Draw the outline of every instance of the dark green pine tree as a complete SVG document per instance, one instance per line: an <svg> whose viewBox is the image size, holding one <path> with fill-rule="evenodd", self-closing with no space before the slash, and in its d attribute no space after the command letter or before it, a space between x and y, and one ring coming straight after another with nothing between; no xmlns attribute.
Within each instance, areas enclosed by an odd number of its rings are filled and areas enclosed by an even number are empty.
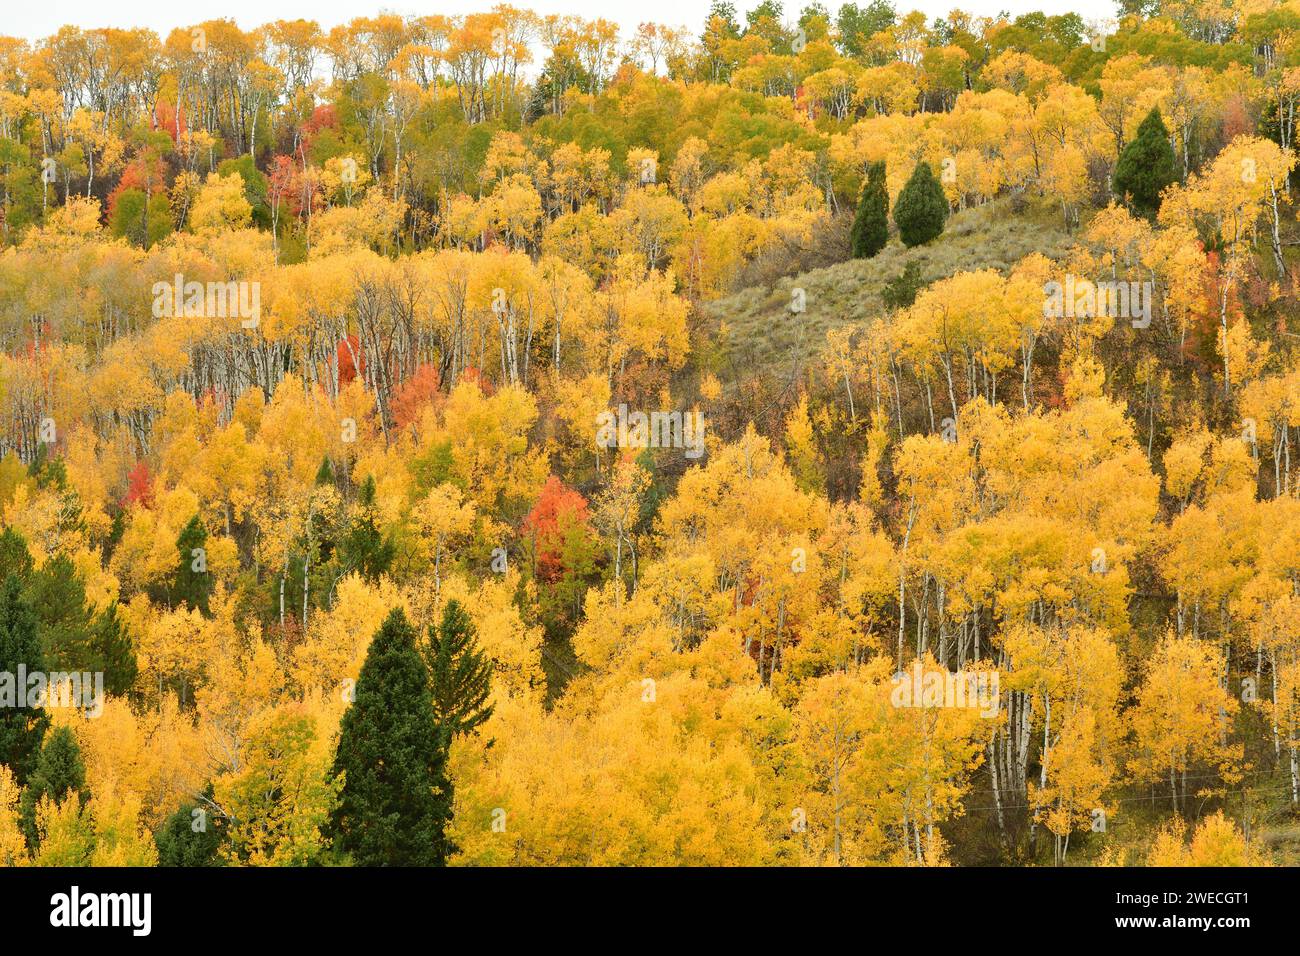
<svg viewBox="0 0 1300 956"><path fill-rule="evenodd" d="M115 696L125 695L134 685L138 674L137 660L130 635L122 625L117 613L117 605L115 601L96 620L93 644L96 666L92 669L103 672L105 692Z"/></svg>
<svg viewBox="0 0 1300 956"><path fill-rule="evenodd" d="M28 581L32 572L33 564L30 552L23 536L11 527L6 527L0 535L0 581L11 575L17 576L24 582Z"/></svg>
<svg viewBox="0 0 1300 956"><path fill-rule="evenodd" d="M434 716L445 747L449 747L454 736L471 732L490 717L493 707L487 703L490 692L492 668L492 661L476 647L475 628L468 614L458 601L452 600L445 606L440 626L429 628L429 641L426 652L430 674Z"/></svg>
<svg viewBox="0 0 1300 956"><path fill-rule="evenodd" d="M351 525L339 545L339 556L345 571L355 570L368 580L374 580L387 571L394 557L395 546L392 540L384 536L377 525L375 505L376 488L373 477L368 475L359 489Z"/></svg>
<svg viewBox="0 0 1300 956"><path fill-rule="evenodd" d="M888 196L886 180L886 164L882 161L870 163L867 170L867 180L860 199L850 235L851 254L855 258L871 258L884 248L888 240Z"/></svg>
<svg viewBox="0 0 1300 956"><path fill-rule="evenodd" d="M98 656L94 650L95 623L92 609L88 606L84 586L70 559L63 555L58 555L45 562L42 567L31 575L27 594L38 618L38 628L45 658L54 671L84 670L89 671L99 670Z"/></svg>
<svg viewBox="0 0 1300 956"><path fill-rule="evenodd" d="M18 683L19 666L24 665L27 673L45 670L45 659L41 649L36 616L22 592L22 586L17 576L9 575L0 586L0 763L10 766L20 786L25 783L33 769L50 718L43 708L27 708L27 687Z"/></svg>
<svg viewBox="0 0 1300 956"><path fill-rule="evenodd" d="M881 291L881 300L890 309L900 309L910 307L914 302L920 290L924 285L919 261L914 259L906 263L903 272L886 282Z"/></svg>
<svg viewBox="0 0 1300 956"><path fill-rule="evenodd" d="M75 792L83 805L89 797L85 784L85 769L78 745L70 728L62 726L54 729L46 739L20 802L20 819L31 850L35 852L40 844L36 824L36 812L41 799L48 796L57 804Z"/></svg>
<svg viewBox="0 0 1300 956"><path fill-rule="evenodd" d="M207 566L206 548L207 532L199 517L195 515L183 528L177 539L178 563L173 579L170 597L175 604L183 603L205 614L209 614L209 599L213 590L213 577L209 572Z"/></svg>
<svg viewBox="0 0 1300 956"><path fill-rule="evenodd" d="M188 803L171 815L155 835L155 843L158 849L159 865L165 867L203 867L224 865L219 851L227 833L224 819L208 810L201 815L194 812L200 808L198 804ZM212 785L208 784L204 791L204 808L208 808L213 795Z"/></svg>
<svg viewBox="0 0 1300 956"><path fill-rule="evenodd" d="M451 789L440 732L435 724L428 670L416 647L415 631L399 608L392 611L372 640L356 685L354 701L343 716L333 775L345 775L338 802L329 824L335 847L351 855L356 866L444 866L453 849L445 830L452 816Z"/></svg>
<svg viewBox="0 0 1300 956"><path fill-rule="evenodd" d="M1176 159L1169 135L1158 108L1153 108L1140 124L1135 138L1123 148L1116 165L1113 180L1115 192L1131 203L1135 211L1152 218L1159 209L1162 190L1178 181Z"/></svg>
<svg viewBox="0 0 1300 956"><path fill-rule="evenodd" d="M895 201L893 215L901 240L909 247L925 244L938 237L943 231L949 210L949 206L941 185L926 162L920 161Z"/></svg>
<svg viewBox="0 0 1300 956"><path fill-rule="evenodd" d="M318 487L336 484L336 476L333 464L329 456L323 457L315 479L314 484Z"/></svg>
<svg viewBox="0 0 1300 956"><path fill-rule="evenodd" d="M104 672L106 690L115 695L124 694L134 684L137 668L133 647L118 618L116 604L97 615L87 600L84 584L71 561L64 555L57 555L33 572L29 556L24 562L16 548L27 549L21 537L8 531L0 537L0 568L25 569L25 595L37 618L37 628L44 659L51 671Z"/></svg>
<svg viewBox="0 0 1300 956"><path fill-rule="evenodd" d="M49 452L50 445L41 441L37 446L36 453L28 467L28 474L35 482L38 488L63 490L67 486L66 469L65 464L61 458L51 456Z"/></svg>

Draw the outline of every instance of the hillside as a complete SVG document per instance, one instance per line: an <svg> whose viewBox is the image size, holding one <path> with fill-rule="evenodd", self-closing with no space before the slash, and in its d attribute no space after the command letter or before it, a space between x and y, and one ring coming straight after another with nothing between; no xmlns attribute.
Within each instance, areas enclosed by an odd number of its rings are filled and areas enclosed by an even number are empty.
<svg viewBox="0 0 1300 956"><path fill-rule="evenodd" d="M710 368L726 386L734 388L756 377L770 383L795 382L825 345L828 330L867 322L884 311L880 291L912 262L919 264L922 286L958 272L993 268L1005 273L1023 257L1036 251L1050 258L1064 258L1075 239L1061 227L1059 214L1038 207L1014 212L1011 199L1002 199L984 206L959 211L951 217L943 236L928 245L908 249L895 236L881 253L870 259L850 259L777 281L773 286L753 286L698 306L701 330L714 348L707 353ZM804 289L806 310L802 313L792 312L793 289Z"/></svg>
<svg viewBox="0 0 1300 956"><path fill-rule="evenodd" d="M1128 4L1122 23L1092 24L1081 14L953 12L937 20L878 1L799 9L764 0L745 12L718 0L691 27L537 13L510 5L427 17L349 9L343 21L203 22L158 32L72 24L42 37L0 38L0 864L296 866L1038 866L1280 863L1295 858L1300 799L1300 363L1300 0ZM17 672L61 694L17 694ZM965 899L929 883L918 900Z"/></svg>

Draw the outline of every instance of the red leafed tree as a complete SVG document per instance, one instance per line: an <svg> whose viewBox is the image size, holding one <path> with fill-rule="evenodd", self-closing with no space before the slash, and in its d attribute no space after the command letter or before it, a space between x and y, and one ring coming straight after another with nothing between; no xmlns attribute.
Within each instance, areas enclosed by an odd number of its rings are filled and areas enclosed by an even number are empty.
<svg viewBox="0 0 1300 956"><path fill-rule="evenodd" d="M1222 261L1218 252L1211 251L1206 254L1206 266L1201 275L1203 280L1200 294L1193 303L1188 328L1183 340L1182 354L1185 361L1197 364L1203 369L1218 369L1221 297L1226 296L1226 307L1230 325L1234 317L1241 314L1241 303L1237 288L1231 285L1223 287L1230 280L1224 275Z"/></svg>
<svg viewBox="0 0 1300 956"><path fill-rule="evenodd" d="M135 188L141 190L148 197L166 188L165 168L162 159L155 156L151 158L137 157L124 168L118 182L106 198L104 221L110 221L121 193L128 189Z"/></svg>
<svg viewBox="0 0 1300 956"><path fill-rule="evenodd" d="M491 382L482 373L476 366L468 366L461 373L460 380L470 382L476 385L485 397L489 397L495 392Z"/></svg>
<svg viewBox="0 0 1300 956"><path fill-rule="evenodd" d="M282 154L274 157L271 164L268 179L267 200L271 208L273 225L278 228L278 223L282 215L292 217L297 215L303 204L303 191L299 171L292 157Z"/></svg>
<svg viewBox="0 0 1300 956"><path fill-rule="evenodd" d="M580 493L564 484L558 477L552 475L548 479L532 509L523 521L523 532L534 539L536 551L537 577L548 583L556 582L565 571L563 556L566 535L576 526L585 530L589 523L588 503Z"/></svg>
<svg viewBox="0 0 1300 956"><path fill-rule="evenodd" d="M390 402L390 409L397 428L403 428L418 419L424 407L434 402L439 395L440 377L436 367L424 363L418 368L413 376L404 382L396 389Z"/></svg>
<svg viewBox="0 0 1300 956"><path fill-rule="evenodd" d="M154 119L154 128L166 132L172 139L175 144L181 135L188 131L188 125L184 110L177 111L174 104L161 99L155 104Z"/></svg>
<svg viewBox="0 0 1300 956"><path fill-rule="evenodd" d="M126 493L122 501L123 507L128 507L132 504L137 503L147 508L151 508L153 504L152 478L147 463L143 460L138 462L128 475L128 484Z"/></svg>
<svg viewBox="0 0 1300 956"><path fill-rule="evenodd" d="M350 383L360 374L365 372L365 355L359 344L359 337L355 334L349 334L345 339L340 340L336 348L336 356L338 371L338 380L340 387Z"/></svg>
<svg viewBox="0 0 1300 956"><path fill-rule="evenodd" d="M50 350L50 344L53 339L49 320L40 320L37 324L39 332L34 331L32 335L26 339L23 349L23 353L26 359L31 360L40 355L48 354Z"/></svg>
<svg viewBox="0 0 1300 956"><path fill-rule="evenodd" d="M301 123L299 128L300 138L300 148L304 157L309 150L314 140L321 130L326 128L337 129L339 125L336 108L331 104L324 104L316 107L310 117Z"/></svg>
<svg viewBox="0 0 1300 956"><path fill-rule="evenodd" d="M1250 109L1244 98L1239 94L1228 97L1225 101L1222 110L1222 136L1224 142L1229 142L1237 136L1253 132L1254 124L1250 116Z"/></svg>

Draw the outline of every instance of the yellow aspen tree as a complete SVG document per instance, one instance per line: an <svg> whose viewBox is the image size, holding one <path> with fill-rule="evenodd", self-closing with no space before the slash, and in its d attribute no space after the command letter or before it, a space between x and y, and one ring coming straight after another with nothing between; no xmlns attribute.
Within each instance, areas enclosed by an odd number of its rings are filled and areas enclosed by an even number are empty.
<svg viewBox="0 0 1300 956"><path fill-rule="evenodd" d="M0 765L0 866L10 867L24 865L28 858L26 841L21 828L18 811L20 790L9 767Z"/></svg>
<svg viewBox="0 0 1300 956"><path fill-rule="evenodd" d="M1238 704L1222 687L1223 655L1215 647L1193 638L1166 634L1150 659L1129 720L1135 738L1128 763L1130 772L1143 781L1167 783L1174 810L1185 808L1189 796L1188 771L1194 776L1198 768L1208 768L1230 782L1239 779L1236 767L1239 756L1225 741L1227 723Z"/></svg>

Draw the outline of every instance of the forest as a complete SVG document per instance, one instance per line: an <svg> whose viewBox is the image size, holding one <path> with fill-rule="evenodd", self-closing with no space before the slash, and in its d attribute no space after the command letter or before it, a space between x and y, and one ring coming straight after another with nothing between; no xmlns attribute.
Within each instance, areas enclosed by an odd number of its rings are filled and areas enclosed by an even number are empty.
<svg viewBox="0 0 1300 956"><path fill-rule="evenodd" d="M798 8L700 0L704 30L540 14L506 5L458 16L363 15L346 23L208 21L170 31L67 26L39 41L0 37L0 866L1272 866L1300 862L1300 466L1292 476L1291 434L1300 442L1300 162L1300 0L1122 0L1115 20L1039 14L929 18L882 1Z"/></svg>

